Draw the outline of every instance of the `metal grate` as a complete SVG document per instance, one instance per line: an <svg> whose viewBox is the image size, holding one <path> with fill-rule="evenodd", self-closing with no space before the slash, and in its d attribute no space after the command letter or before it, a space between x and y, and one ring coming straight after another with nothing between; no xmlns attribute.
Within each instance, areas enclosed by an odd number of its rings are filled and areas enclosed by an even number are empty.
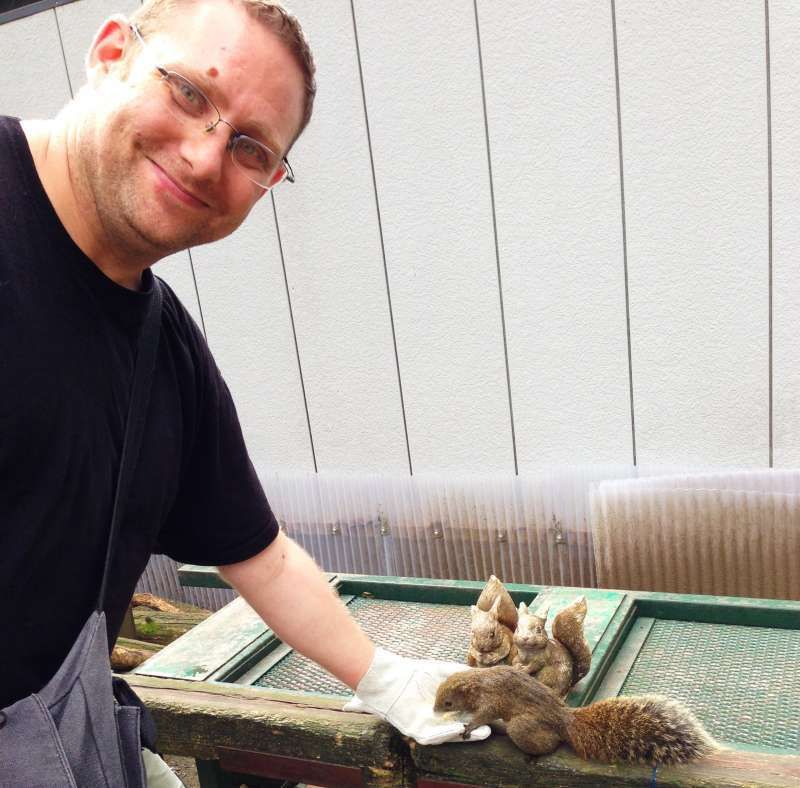
<svg viewBox="0 0 800 788"><path fill-rule="evenodd" d="M800 663L800 631L743 626L656 620L621 690L620 695L661 694L683 701L698 717L714 737L722 741L800 751L800 679L797 674Z"/></svg>
<svg viewBox="0 0 800 788"><path fill-rule="evenodd" d="M464 662L469 644L470 618L468 607L442 604L408 602L362 598L354 598L349 605L352 615L376 644L402 656ZM351 690L313 662L293 651L254 682L255 686L347 696L351 695Z"/></svg>

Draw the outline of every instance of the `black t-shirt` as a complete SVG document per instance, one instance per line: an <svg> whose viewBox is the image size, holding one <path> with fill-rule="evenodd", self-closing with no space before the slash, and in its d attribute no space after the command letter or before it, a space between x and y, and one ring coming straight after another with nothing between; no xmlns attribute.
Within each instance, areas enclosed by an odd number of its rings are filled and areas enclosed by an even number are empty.
<svg viewBox="0 0 800 788"><path fill-rule="evenodd" d="M153 279L147 271L142 292L127 290L106 277L74 244L59 221L37 175L27 141L17 119L0 118L0 616L5 638L0 650L0 708L39 689L51 678L94 606L98 594L109 528L139 330L151 299ZM179 561L209 565L234 563L256 555L272 541L279 529L248 457L231 396L196 325L172 291L163 283L164 298L161 333L146 426L129 505L121 528L106 606L110 643L114 640L136 583L152 552L163 552Z"/></svg>

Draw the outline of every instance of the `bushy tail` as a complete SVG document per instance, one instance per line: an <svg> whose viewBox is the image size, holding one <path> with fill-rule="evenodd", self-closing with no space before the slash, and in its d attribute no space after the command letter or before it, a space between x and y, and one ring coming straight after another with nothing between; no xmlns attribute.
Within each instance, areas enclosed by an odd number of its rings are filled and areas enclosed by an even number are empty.
<svg viewBox="0 0 800 788"><path fill-rule="evenodd" d="M682 763L702 757L716 749L717 745L689 709L679 702L655 696L621 697L597 702L583 708L575 709L573 719L567 729L567 740L581 757L608 762L624 761L654 765Z"/></svg>
<svg viewBox="0 0 800 788"><path fill-rule="evenodd" d="M582 596L557 614L553 620L552 629L553 637L564 645L572 657L573 661L573 668L572 685L576 683L588 673L591 663L591 650L585 637L583 624L587 611L586 597Z"/></svg>

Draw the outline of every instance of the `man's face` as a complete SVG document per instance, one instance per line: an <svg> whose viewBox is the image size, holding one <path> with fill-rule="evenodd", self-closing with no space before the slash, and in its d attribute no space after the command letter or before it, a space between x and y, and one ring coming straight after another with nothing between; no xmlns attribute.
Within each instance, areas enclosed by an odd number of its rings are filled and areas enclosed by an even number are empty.
<svg viewBox="0 0 800 788"><path fill-rule="evenodd" d="M157 257L224 237L238 227L264 192L238 169L226 148L233 131L222 123L211 133L204 133L201 122L186 125L169 112L169 88L160 80L154 64L179 73L199 87L233 126L283 156L301 123L304 98L303 73L289 51L266 27L237 6L224 0L210 0L178 9L174 19L164 21L164 30L147 36L147 50L137 47L125 77L114 59L114 41L96 40L90 58L91 108L80 136L79 176L94 201L104 234L134 253L149 251ZM129 34L124 27L113 29L108 36L116 41Z"/></svg>

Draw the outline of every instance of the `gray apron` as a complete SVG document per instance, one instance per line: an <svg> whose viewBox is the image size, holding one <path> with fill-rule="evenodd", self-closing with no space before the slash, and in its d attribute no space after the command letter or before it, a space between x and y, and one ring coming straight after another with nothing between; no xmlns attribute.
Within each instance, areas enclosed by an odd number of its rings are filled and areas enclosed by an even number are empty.
<svg viewBox="0 0 800 788"><path fill-rule="evenodd" d="M104 613L93 611L57 673L41 691L24 698L0 712L0 786L26 788L142 788L145 784L139 729L141 710L134 706L121 706L114 701Z"/></svg>
<svg viewBox="0 0 800 788"><path fill-rule="evenodd" d="M112 678L109 661L106 622L103 606L116 539L141 440L159 336L162 293L158 280L152 276L153 295L150 308L140 335L103 576L96 608L89 616L72 648L54 676L43 688L0 711L0 788L145 788L145 777L141 754L141 726L144 709L124 682ZM113 683L123 700L122 704L115 701Z"/></svg>

